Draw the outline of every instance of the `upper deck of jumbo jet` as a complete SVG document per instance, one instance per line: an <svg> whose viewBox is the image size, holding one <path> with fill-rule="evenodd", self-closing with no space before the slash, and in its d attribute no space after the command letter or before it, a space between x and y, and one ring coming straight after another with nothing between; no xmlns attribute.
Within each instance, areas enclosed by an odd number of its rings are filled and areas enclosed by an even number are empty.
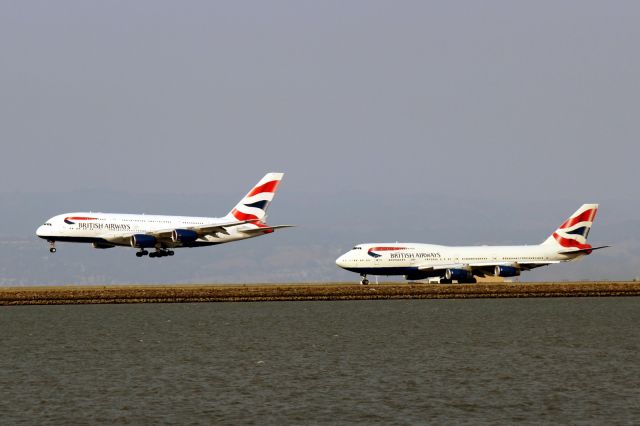
<svg viewBox="0 0 640 426"><path fill-rule="evenodd" d="M155 215L142 213L138 214L106 213L100 212L70 212L55 216L47 220L48 224L63 222L69 225L79 222L102 221L142 222L145 223L170 223L179 222L191 224L205 224L226 221L222 218L186 216L160 215Z"/></svg>

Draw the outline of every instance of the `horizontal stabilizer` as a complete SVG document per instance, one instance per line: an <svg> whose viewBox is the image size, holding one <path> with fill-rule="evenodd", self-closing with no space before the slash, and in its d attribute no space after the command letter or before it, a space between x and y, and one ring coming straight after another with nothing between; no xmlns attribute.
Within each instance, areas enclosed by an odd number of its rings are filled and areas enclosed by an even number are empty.
<svg viewBox="0 0 640 426"><path fill-rule="evenodd" d="M241 230L242 233L251 235L252 234L270 233L275 231L277 229L295 227L295 225L279 225L275 226L270 226L257 228L253 229L249 229Z"/></svg>
<svg viewBox="0 0 640 426"><path fill-rule="evenodd" d="M600 246L598 247L593 247L582 249L566 250L558 252L560 254L577 254L584 253L589 254L593 251L596 250L611 247L609 246Z"/></svg>

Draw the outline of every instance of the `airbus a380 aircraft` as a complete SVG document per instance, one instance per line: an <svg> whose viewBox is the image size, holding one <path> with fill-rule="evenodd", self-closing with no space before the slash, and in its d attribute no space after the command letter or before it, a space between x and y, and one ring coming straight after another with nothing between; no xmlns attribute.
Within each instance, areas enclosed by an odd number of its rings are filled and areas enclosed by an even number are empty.
<svg viewBox="0 0 640 426"><path fill-rule="evenodd" d="M291 225L268 226L264 222L266 211L283 177L283 173L267 173L256 185L224 218L149 215L145 214L120 214L84 212L67 213L52 217L36 230L36 235L50 242L50 252L56 253L55 241L90 243L96 248L103 249L121 246L138 248L137 256L161 257L174 255L173 248L208 246L260 236ZM156 249L150 252L146 249Z"/></svg>
<svg viewBox="0 0 640 426"><path fill-rule="evenodd" d="M476 276L483 277L489 275L504 277L518 276L521 272L546 265L575 260L596 250L609 246L593 247L587 243L587 238L598 208L598 204L584 204L551 235L542 244L529 246L463 246L457 247L427 244L401 243L390 243L360 244L338 258L335 263L342 268L362 275L361 284L368 285L367 275L404 275L406 280L417 280L440 276L440 283L476 283Z"/></svg>

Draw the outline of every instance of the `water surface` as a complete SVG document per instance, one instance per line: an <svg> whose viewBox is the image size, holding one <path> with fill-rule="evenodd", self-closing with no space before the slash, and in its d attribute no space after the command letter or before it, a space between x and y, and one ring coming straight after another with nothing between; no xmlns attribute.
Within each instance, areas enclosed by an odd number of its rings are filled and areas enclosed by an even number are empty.
<svg viewBox="0 0 640 426"><path fill-rule="evenodd" d="M114 305L56 306L21 306L0 308L0 415L3 424L211 424L343 424L506 423L637 424L640 414L640 298L568 298L564 299L435 300Z"/></svg>

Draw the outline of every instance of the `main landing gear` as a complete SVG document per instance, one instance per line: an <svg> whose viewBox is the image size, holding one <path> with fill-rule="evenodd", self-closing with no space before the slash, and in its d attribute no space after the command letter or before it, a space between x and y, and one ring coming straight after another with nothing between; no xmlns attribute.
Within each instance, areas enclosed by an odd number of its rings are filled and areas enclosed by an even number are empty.
<svg viewBox="0 0 640 426"><path fill-rule="evenodd" d="M366 274L361 274L362 280L361 278L360 284L363 285L367 285L369 284L369 280L367 278Z"/></svg>
<svg viewBox="0 0 640 426"><path fill-rule="evenodd" d="M175 254L173 250L158 249L157 248L155 252L150 252L144 249L141 250L135 253L137 257L142 257L147 255L151 258L158 258L168 256L172 256Z"/></svg>
<svg viewBox="0 0 640 426"><path fill-rule="evenodd" d="M50 247L49 249L50 253L54 253L58 250L55 247L55 241L51 240L49 242Z"/></svg>
<svg viewBox="0 0 640 426"><path fill-rule="evenodd" d="M146 250L141 250L137 252L136 251L136 256L138 257L142 257L147 255L150 253Z"/></svg>

